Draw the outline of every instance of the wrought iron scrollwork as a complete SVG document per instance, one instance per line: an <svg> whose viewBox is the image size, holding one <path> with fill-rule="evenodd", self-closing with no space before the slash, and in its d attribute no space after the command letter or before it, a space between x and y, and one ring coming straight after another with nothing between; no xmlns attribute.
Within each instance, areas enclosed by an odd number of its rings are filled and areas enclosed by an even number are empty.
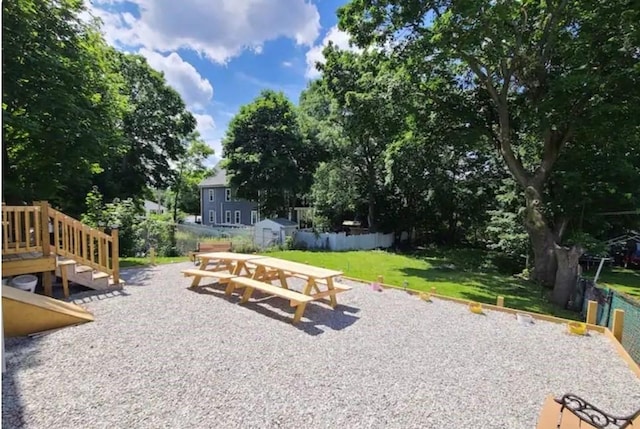
<svg viewBox="0 0 640 429"><path fill-rule="evenodd" d="M623 417L619 417L613 416L603 411L577 396L573 394L565 394L561 399L557 400L562 406L562 410L567 409L584 421L599 429L622 429L630 425L635 417L640 416L640 410L631 416Z"/></svg>

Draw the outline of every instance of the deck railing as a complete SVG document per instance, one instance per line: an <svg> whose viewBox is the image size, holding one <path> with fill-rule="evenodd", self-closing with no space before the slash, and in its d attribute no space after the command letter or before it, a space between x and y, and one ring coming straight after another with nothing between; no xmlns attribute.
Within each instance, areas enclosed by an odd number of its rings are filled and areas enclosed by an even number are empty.
<svg viewBox="0 0 640 429"><path fill-rule="evenodd" d="M8 206L2 205L2 254L17 254L31 252L43 252L42 227L41 206Z"/></svg>
<svg viewBox="0 0 640 429"><path fill-rule="evenodd" d="M52 254L63 256L102 272L112 275L115 285L119 282L119 252L118 230L114 229L108 234L88 226L73 218L51 207L45 200L44 202L34 202L32 206L2 206L2 254L16 254L28 252L41 252L44 256Z"/></svg>

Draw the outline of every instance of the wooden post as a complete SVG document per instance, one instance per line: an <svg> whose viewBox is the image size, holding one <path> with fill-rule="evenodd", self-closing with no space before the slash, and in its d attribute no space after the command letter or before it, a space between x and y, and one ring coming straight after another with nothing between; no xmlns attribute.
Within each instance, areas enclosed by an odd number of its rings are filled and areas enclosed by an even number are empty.
<svg viewBox="0 0 640 429"><path fill-rule="evenodd" d="M40 219L41 229L40 233L42 239L41 243L42 245L43 257L48 257L51 253L51 242L49 230L49 218L48 213L49 205L47 201L41 201L36 204L40 206ZM52 272L48 271L42 272L42 278L45 295L52 297Z"/></svg>
<svg viewBox="0 0 640 429"><path fill-rule="evenodd" d="M431 294L436 294L436 289L435 287L431 287Z"/></svg>
<svg viewBox="0 0 640 429"><path fill-rule="evenodd" d="M587 311L586 322L593 325L597 324L597 317L598 305L597 301L589 300L588 303Z"/></svg>
<svg viewBox="0 0 640 429"><path fill-rule="evenodd" d="M49 205L47 201L42 201L37 203L40 207L40 220L41 230L40 232L42 240L43 256L48 256L50 253L50 246L51 242L49 232L49 220L48 211Z"/></svg>
<svg viewBox="0 0 640 429"><path fill-rule="evenodd" d="M155 265L155 261L156 257L155 250L152 246L149 251L150 261L151 265Z"/></svg>
<svg viewBox="0 0 640 429"><path fill-rule="evenodd" d="M624 310L620 309L615 309L613 313L612 333L617 340L621 342L622 340L622 336L624 324Z"/></svg>
<svg viewBox="0 0 640 429"><path fill-rule="evenodd" d="M383 275L378 275L378 282L380 285L384 284L384 282Z"/></svg>
<svg viewBox="0 0 640 429"><path fill-rule="evenodd" d="M498 296L497 299L497 306L500 307L504 307L504 297L500 296Z"/></svg>
<svg viewBox="0 0 640 429"><path fill-rule="evenodd" d="M119 286L119 242L118 229L114 227L111 231L112 243L112 252L111 256L112 258L112 262L113 276L114 286Z"/></svg>

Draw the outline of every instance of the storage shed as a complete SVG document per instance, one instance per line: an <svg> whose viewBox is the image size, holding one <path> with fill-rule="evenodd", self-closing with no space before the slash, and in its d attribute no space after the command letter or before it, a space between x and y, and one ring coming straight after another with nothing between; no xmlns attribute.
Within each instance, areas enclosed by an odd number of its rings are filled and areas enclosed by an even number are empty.
<svg viewBox="0 0 640 429"><path fill-rule="evenodd" d="M297 222L282 218L277 218L275 219L265 219L255 224L254 229L254 241L257 246L261 248L265 248L285 243L286 238L292 236L298 228Z"/></svg>

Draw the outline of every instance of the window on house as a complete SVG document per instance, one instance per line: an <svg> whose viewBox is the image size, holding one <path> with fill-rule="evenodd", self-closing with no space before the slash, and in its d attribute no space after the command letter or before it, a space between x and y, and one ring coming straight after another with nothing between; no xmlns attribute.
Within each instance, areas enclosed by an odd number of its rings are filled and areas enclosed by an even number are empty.
<svg viewBox="0 0 640 429"><path fill-rule="evenodd" d="M208 192L209 197L209 201L214 201L214 189L209 189Z"/></svg>
<svg viewBox="0 0 640 429"><path fill-rule="evenodd" d="M236 210L234 214L234 223L236 224L240 224L241 222L241 211L237 210Z"/></svg>
<svg viewBox="0 0 640 429"><path fill-rule="evenodd" d="M216 222L216 212L213 210L209 210L209 223L211 224L215 224Z"/></svg>
<svg viewBox="0 0 640 429"><path fill-rule="evenodd" d="M251 222L249 222L253 225L257 223L258 221L258 219L257 210L252 210L251 213Z"/></svg>
<svg viewBox="0 0 640 429"><path fill-rule="evenodd" d="M231 190L230 188L226 188L225 191L225 201L230 201L231 199Z"/></svg>
<svg viewBox="0 0 640 429"><path fill-rule="evenodd" d="M227 224L231 224L231 212L230 210L226 210L225 213L225 223Z"/></svg>

